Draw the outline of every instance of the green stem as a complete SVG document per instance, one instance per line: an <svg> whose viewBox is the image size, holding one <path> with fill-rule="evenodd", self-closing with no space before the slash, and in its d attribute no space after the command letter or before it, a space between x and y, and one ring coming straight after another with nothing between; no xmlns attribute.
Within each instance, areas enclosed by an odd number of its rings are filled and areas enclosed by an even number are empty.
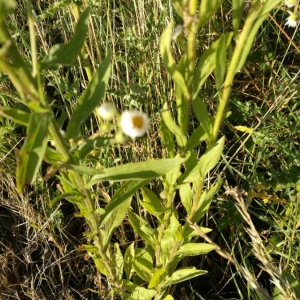
<svg viewBox="0 0 300 300"><path fill-rule="evenodd" d="M198 181L198 185L197 190L195 196L193 200L193 204L190 212L188 216L188 219L192 221L193 218L198 210L199 206L199 202L201 197L203 188L204 180L205 179L201 178Z"/></svg>
<svg viewBox="0 0 300 300"><path fill-rule="evenodd" d="M224 87L220 99L219 106L218 104L212 135L212 144L216 143L218 133L221 125L224 119L229 100L230 95L231 91L231 87L235 75L238 70L237 69L242 54L250 32L257 17L257 9L259 4L259 0L255 0L252 4L249 16L246 20L242 31L240 35L231 60L229 65L227 74L224 83Z"/></svg>
<svg viewBox="0 0 300 300"><path fill-rule="evenodd" d="M187 57L187 83L189 95L184 99L183 104L182 129L184 134L186 135L188 131L189 118L189 114L191 105L191 101L193 96L193 90L194 72L196 61L196 45L197 29L198 31L196 18L197 6L197 0L191 0L186 3L186 8L184 12L184 25L186 29L187 33L187 51L186 49ZM181 96L184 97L184 95Z"/></svg>
<svg viewBox="0 0 300 300"><path fill-rule="evenodd" d="M161 259L161 242L163 237L164 231L167 227L169 223L169 220L170 218L173 205L174 193L174 188L169 188L167 197L167 201L166 208L167 210L165 214L161 224L158 228L158 242L155 251L156 264L156 268L160 268L162 264Z"/></svg>
<svg viewBox="0 0 300 300"><path fill-rule="evenodd" d="M30 40L31 49L32 61L32 74L33 78L35 78L37 74L37 61L38 63L37 55L37 51L36 34L34 25L34 21L33 10L31 0L27 0L27 7L28 21Z"/></svg>
<svg viewBox="0 0 300 300"><path fill-rule="evenodd" d="M198 209L199 203L201 197L204 181L201 177L198 182L198 186L195 197L194 198L193 205L189 214L188 218L192 223L192 220L196 213ZM175 256L177 251L180 247L182 245L182 241L179 241L175 243L170 253L170 255L168 259L168 263L166 265L166 270L170 272L170 268ZM189 226L188 222L186 222L182 230L182 236L184 236Z"/></svg>

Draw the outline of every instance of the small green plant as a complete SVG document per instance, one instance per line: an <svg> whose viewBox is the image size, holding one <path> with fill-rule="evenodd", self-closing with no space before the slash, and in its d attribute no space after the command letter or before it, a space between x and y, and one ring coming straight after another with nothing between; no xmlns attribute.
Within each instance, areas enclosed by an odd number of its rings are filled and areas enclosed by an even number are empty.
<svg viewBox="0 0 300 300"><path fill-rule="evenodd" d="M90 9L72 4L74 15L78 19L74 34L68 43L55 45L42 57L38 57L35 29L31 0L26 0L32 61L29 67L15 43L5 21L5 14L14 9L14 1L0 0L0 69L7 74L17 91L21 102L26 105L30 112L7 106L0 107L0 114L27 128L26 139L17 156L17 170L16 177L18 189L21 193L27 183L34 184L43 160L50 164L46 177L56 176L62 188L61 195L52 200L52 204L64 198L78 207L78 217L83 217L91 230L85 233L89 243L81 246L79 250L87 251L101 274L105 275L113 294L125 299L174 299L170 292L170 286L207 273L192 266L182 268L179 263L186 257L205 254L217 248L214 244L198 242L199 229L192 226L201 220L209 208L213 197L221 187L222 181L220 175L213 178L209 175L219 162L225 142L225 136L219 138L221 124L228 115L227 109L234 76L243 67L257 32L269 12L281 1L277 0L263 1L253 0L243 25L240 30L244 1L232 0L232 31L221 33L205 52L198 56L196 46L199 31L209 23L224 1L220 0L185 1L173 0L172 4L182 25L176 25L173 19L162 33L160 41L160 53L166 70L175 85L175 99L176 105L174 115L170 111L167 102L163 105L161 113L160 136L168 157L159 159L125 164L101 170L84 165L89 153L110 144L125 143L129 136L134 141L148 130L149 119L146 114L136 110L124 111L120 116L112 104L103 100L110 76L111 58L109 52L94 74L83 47L88 27ZM70 116L65 134L61 130L43 90L43 72L48 69L71 65L80 54L89 83L78 99L77 104ZM216 114L211 117L199 91L213 72L215 77L218 100ZM124 249L112 239L114 231L127 217L134 232L143 242L132 242ZM109 203L100 203L92 187L107 182L121 182ZM99 124L98 132L90 136L83 136L81 128L93 113ZM132 200L137 191L142 191L138 203L146 213L145 219L131 210ZM150 180L155 180L161 183L162 190L154 192L149 187ZM173 54L173 44L181 48L181 56L176 58ZM199 126L190 135L189 128L192 121ZM196 151L201 145L203 153L199 158ZM208 233L210 228L200 227L201 233ZM49 138L53 146L47 145ZM195 119L190 118L193 112Z"/></svg>

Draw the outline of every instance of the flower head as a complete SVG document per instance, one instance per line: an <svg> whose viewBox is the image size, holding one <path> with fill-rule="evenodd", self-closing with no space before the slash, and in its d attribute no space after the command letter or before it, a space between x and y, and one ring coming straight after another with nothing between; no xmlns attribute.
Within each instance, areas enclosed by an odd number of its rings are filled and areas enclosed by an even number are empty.
<svg viewBox="0 0 300 300"><path fill-rule="evenodd" d="M291 8L297 5L298 0L285 0L285 5L289 8Z"/></svg>
<svg viewBox="0 0 300 300"><path fill-rule="evenodd" d="M284 24L290 27L296 27L298 24L300 20L300 14L298 13L292 13L287 19L286 23Z"/></svg>
<svg viewBox="0 0 300 300"><path fill-rule="evenodd" d="M137 110L129 111L128 112L127 110L122 113L121 118L121 126L122 130L125 134L133 139L143 136L146 132L150 123L148 116L144 113Z"/></svg>
<svg viewBox="0 0 300 300"><path fill-rule="evenodd" d="M174 28L172 36L173 41L174 40L178 40L181 36L182 38L183 32L183 27L182 25L178 25Z"/></svg>
<svg viewBox="0 0 300 300"><path fill-rule="evenodd" d="M115 107L112 103L108 102L104 102L97 110L97 112L101 118L105 120L110 121L115 117L116 111Z"/></svg>

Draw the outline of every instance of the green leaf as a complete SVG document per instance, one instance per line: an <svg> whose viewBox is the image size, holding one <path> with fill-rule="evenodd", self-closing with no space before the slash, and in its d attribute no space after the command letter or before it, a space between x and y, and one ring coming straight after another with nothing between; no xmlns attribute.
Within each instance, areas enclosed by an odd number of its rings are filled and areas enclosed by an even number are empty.
<svg viewBox="0 0 300 300"><path fill-rule="evenodd" d="M161 36L160 43L160 51L163 61L165 67L168 72L175 83L177 89L178 87L186 97L187 98L189 94L187 86L183 76L180 72L176 65L175 61L172 55L170 47L171 46L172 34L172 28L173 24L171 21L168 26L164 31Z"/></svg>
<svg viewBox="0 0 300 300"><path fill-rule="evenodd" d="M220 177L218 177L218 181L214 184L207 190L203 191L195 214L191 219L192 222L195 223L199 221L202 218L209 208L212 200L212 198L219 190L221 186L222 182L222 178Z"/></svg>
<svg viewBox="0 0 300 300"><path fill-rule="evenodd" d="M176 241L182 241L183 238L182 237L181 226L178 220L178 218L177 213L176 215L174 211L172 211L172 213L170 217L170 223L169 227L174 236Z"/></svg>
<svg viewBox="0 0 300 300"><path fill-rule="evenodd" d="M162 117L160 125L160 132L162 141L168 151L169 156L170 158L174 158L175 156L175 145L173 136L171 132L168 128L165 122Z"/></svg>
<svg viewBox="0 0 300 300"><path fill-rule="evenodd" d="M90 140L85 141L82 143L81 143L76 152L79 158L82 159L87 155L93 150L96 149L101 148L108 145L113 145L117 143L115 139L114 138L104 137L97 137L97 138Z"/></svg>
<svg viewBox="0 0 300 300"><path fill-rule="evenodd" d="M141 299L145 300L149 300L153 299L153 298L157 293L158 292L154 290L150 290L142 287L136 287L132 293L129 297L126 297L126 300L141 300Z"/></svg>
<svg viewBox="0 0 300 300"><path fill-rule="evenodd" d="M163 300L174 300L174 299L171 295L167 295L164 299L163 297Z"/></svg>
<svg viewBox="0 0 300 300"><path fill-rule="evenodd" d="M168 172L166 173L165 180L166 182L169 186L173 186L177 184L176 183L178 179L181 175L180 168L182 167L179 165L177 166Z"/></svg>
<svg viewBox="0 0 300 300"><path fill-rule="evenodd" d="M134 230L134 232L141 236L154 250L157 244L157 230L152 228L147 221L146 221L133 212L128 211L128 217L131 225Z"/></svg>
<svg viewBox="0 0 300 300"><path fill-rule="evenodd" d="M182 130L175 122L172 117L170 111L166 102L165 102L163 106L162 117L164 122L168 128L175 136L177 143L180 147L185 147L186 143L187 143L187 139Z"/></svg>
<svg viewBox="0 0 300 300"><path fill-rule="evenodd" d="M48 147L47 148L45 154L45 158L44 156L45 161L52 165L52 167L57 168L61 167L63 165L64 161L64 157L58 152L52 148Z"/></svg>
<svg viewBox="0 0 300 300"><path fill-rule="evenodd" d="M104 262L102 258L97 256L94 256L93 259L97 269L100 273L106 276L109 276L110 272L107 269Z"/></svg>
<svg viewBox="0 0 300 300"><path fill-rule="evenodd" d="M201 157L199 161L199 170L202 177L203 179L208 173L208 172L212 170L217 164L220 159L223 150L225 139L225 137L222 137L216 144L216 145L209 150L204 154Z"/></svg>
<svg viewBox="0 0 300 300"><path fill-rule="evenodd" d="M264 17L268 16L268 13L278 5L281 1L282 0L274 0L272 1L264 1L264 2L260 9L259 15Z"/></svg>
<svg viewBox="0 0 300 300"><path fill-rule="evenodd" d="M212 128L209 115L208 114L207 107L203 100L199 97L197 96L192 102L192 104L193 110L197 118L200 123L200 125L208 137L210 137L211 136Z"/></svg>
<svg viewBox="0 0 300 300"><path fill-rule="evenodd" d="M71 65L72 63L80 53L85 39L88 28L89 8L87 8L82 14L79 19L75 27L75 31L74 35L71 39L68 44L57 44L51 47L48 53L41 63L41 68L45 68L50 66L67 65Z"/></svg>
<svg viewBox="0 0 300 300"><path fill-rule="evenodd" d="M188 140L187 142L187 146L186 147L187 151L191 151L192 150L196 147L203 141L208 139L208 137L204 130L203 129L201 125L199 126L198 126L196 130L194 130L192 134Z"/></svg>
<svg viewBox="0 0 300 300"><path fill-rule="evenodd" d="M252 26L251 30L247 37L246 42L243 48L243 51L239 60L239 63L236 72L238 72L243 66L247 58L253 44L254 39L256 36L256 34L262 24L268 17L268 15L269 11L273 9L280 1L281 0L274 0L272 1L266 1L262 7L260 9L256 18L256 20ZM253 10L249 10L252 12L249 12L253 14L257 13Z"/></svg>
<svg viewBox="0 0 300 300"><path fill-rule="evenodd" d="M166 282L166 284L167 286L179 283L196 277L207 273L207 271L203 270L198 270L194 267L189 267L191 268L186 268L175 271L168 279Z"/></svg>
<svg viewBox="0 0 300 300"><path fill-rule="evenodd" d="M165 212L165 208L162 206L161 201L151 190L145 187L143 187L142 190L143 201L140 201L141 205L150 213L155 216L158 217L164 213Z"/></svg>
<svg viewBox="0 0 300 300"><path fill-rule="evenodd" d="M196 154L194 150L191 150L185 162L185 166L186 170L180 177L178 180L178 183L182 184L183 183L190 183L200 179L201 175L200 176L199 165L199 161Z"/></svg>
<svg viewBox="0 0 300 300"><path fill-rule="evenodd" d="M167 274L166 269L164 268L160 268L155 271L148 285L148 288L154 288L156 287L166 278Z"/></svg>
<svg viewBox="0 0 300 300"><path fill-rule="evenodd" d="M238 34L240 23L241 20L243 15L244 1L245 0L232 0L232 22L234 30L235 35L237 36Z"/></svg>
<svg viewBox="0 0 300 300"><path fill-rule="evenodd" d="M13 121L18 124L26 126L28 126L30 115L28 112L23 111L19 109L9 107L5 107L1 106L0 109L0 115Z"/></svg>
<svg viewBox="0 0 300 300"><path fill-rule="evenodd" d="M177 13L180 17L183 17L183 10L184 12L183 4L182 0L172 0L172 5Z"/></svg>
<svg viewBox="0 0 300 300"><path fill-rule="evenodd" d="M123 270L124 262L123 257L121 252L120 247L118 243L114 243L114 252L112 256L111 255L111 260L114 266L114 270L116 271L116 276L117 274L118 279L121 279L123 275Z"/></svg>
<svg viewBox="0 0 300 300"><path fill-rule="evenodd" d="M73 113L70 120L66 131L66 135L67 139L73 138L77 136L80 130L81 125L89 116L97 106L100 102L105 93L106 87L109 79L110 73L110 66L111 56L109 53L103 61L101 65L93 76L86 89L79 99L77 107Z"/></svg>
<svg viewBox="0 0 300 300"><path fill-rule="evenodd" d="M135 180L147 180L159 177L163 175L177 166L181 164L185 159L177 157L176 158L155 160L144 162L130 163L106 169L102 170L97 170L93 168L84 167L72 165L68 165L67 167L80 173L91 175L94 175L88 183L86 188L89 188L95 184L104 181L112 181Z"/></svg>
<svg viewBox="0 0 300 300"><path fill-rule="evenodd" d="M3 12L9 13L13 12L16 7L16 5L15 0L0 0L0 17Z"/></svg>
<svg viewBox="0 0 300 300"><path fill-rule="evenodd" d="M183 255L184 257L189 256L193 256L205 254L215 249L216 247L210 244L204 243L188 243L181 246L176 253L178 255Z"/></svg>
<svg viewBox="0 0 300 300"><path fill-rule="evenodd" d="M187 177L193 170L197 165L198 163L198 158L196 152L193 150L192 150L187 153L186 160L184 164L186 170L185 171L179 179L178 182L181 183L183 182L183 179Z"/></svg>
<svg viewBox="0 0 300 300"><path fill-rule="evenodd" d="M109 218L111 218L112 214L117 210L118 210L119 206L129 198L142 187L149 182L147 181L149 180L144 180L140 181L130 181L122 185L113 197L107 206L106 205L104 216L103 214L100 222L100 226L101 226L106 223Z"/></svg>
<svg viewBox="0 0 300 300"><path fill-rule="evenodd" d="M229 33L224 35L223 35L208 48L201 56L198 62L195 70L194 83L194 94L193 99L197 96L200 89L208 77L215 68L216 66L216 55L219 44L221 40L221 39L225 39L226 43L227 48L228 47L232 38L233 34L234 33Z"/></svg>
<svg viewBox="0 0 300 300"><path fill-rule="evenodd" d="M198 27L205 25L210 18L211 18L220 7L224 1L225 0L202 0L200 6L200 13Z"/></svg>
<svg viewBox="0 0 300 300"><path fill-rule="evenodd" d="M132 268L133 263L135 254L134 249L134 242L127 247L127 248L125 252L124 259L124 270L127 278L129 279L131 278Z"/></svg>
<svg viewBox="0 0 300 300"><path fill-rule="evenodd" d="M190 212L192 206L193 192L190 183L184 183L186 184L181 184L179 187L179 193L181 201L183 205L187 212L187 213L191 213Z"/></svg>
<svg viewBox="0 0 300 300"><path fill-rule="evenodd" d="M133 268L137 275L147 282L150 282L154 272L153 264L153 260L151 255L148 251L144 249L136 248L135 251L135 255L133 263Z"/></svg>
<svg viewBox="0 0 300 300"><path fill-rule="evenodd" d="M111 214L109 219L104 223L104 230L101 230L102 241L104 249L106 250L109 244L112 235L114 231L123 221L126 215L131 203L131 196L124 201L119 204L115 210ZM105 216L105 213L108 213L106 209L102 217Z"/></svg>
<svg viewBox="0 0 300 300"><path fill-rule="evenodd" d="M182 237L187 238L188 238L188 239L192 237L199 237L199 234L197 230L193 229L190 227L188 227L188 229L184 231L184 236ZM204 233L208 233L212 231L212 229L204 227L200 227L201 231Z"/></svg>
<svg viewBox="0 0 300 300"><path fill-rule="evenodd" d="M33 184L36 178L39 169L43 159L47 146L47 137L48 125L52 117L52 114L46 113L32 112L30 115L25 142L17 156L18 160L17 165L17 171L16 178L18 190L22 193L25 183Z"/></svg>
<svg viewBox="0 0 300 300"><path fill-rule="evenodd" d="M225 36L222 36L219 43L216 54L216 63L215 76L216 90L220 92L222 88L226 70L227 60L227 42Z"/></svg>
<svg viewBox="0 0 300 300"><path fill-rule="evenodd" d="M174 235L169 228L164 231L163 237L161 240L161 261L164 262L163 264L164 266L171 252L176 241Z"/></svg>

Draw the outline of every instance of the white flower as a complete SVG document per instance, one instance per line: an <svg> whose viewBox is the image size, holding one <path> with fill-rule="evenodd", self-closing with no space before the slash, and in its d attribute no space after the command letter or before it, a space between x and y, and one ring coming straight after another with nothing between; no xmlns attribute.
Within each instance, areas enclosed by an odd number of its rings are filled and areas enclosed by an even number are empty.
<svg viewBox="0 0 300 300"><path fill-rule="evenodd" d="M181 25L177 25L174 29L173 31L172 38L174 40L178 40L183 34L183 26Z"/></svg>
<svg viewBox="0 0 300 300"><path fill-rule="evenodd" d="M150 123L148 116L144 113L137 110L129 111L128 112L127 110L122 113L121 118L121 126L122 130L125 134L133 139L143 136L146 132Z"/></svg>
<svg viewBox="0 0 300 300"><path fill-rule="evenodd" d="M285 5L289 8L291 8L295 6L296 5L297 5L298 0L285 0Z"/></svg>
<svg viewBox="0 0 300 300"><path fill-rule="evenodd" d="M108 102L104 102L97 110L97 112L101 118L105 120L110 121L115 117L116 111L115 107L112 103Z"/></svg>
<svg viewBox="0 0 300 300"><path fill-rule="evenodd" d="M299 13L292 13L287 19L286 23L284 24L290 27L296 27L298 24L300 20L300 16Z"/></svg>

